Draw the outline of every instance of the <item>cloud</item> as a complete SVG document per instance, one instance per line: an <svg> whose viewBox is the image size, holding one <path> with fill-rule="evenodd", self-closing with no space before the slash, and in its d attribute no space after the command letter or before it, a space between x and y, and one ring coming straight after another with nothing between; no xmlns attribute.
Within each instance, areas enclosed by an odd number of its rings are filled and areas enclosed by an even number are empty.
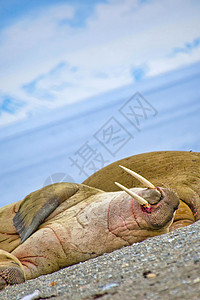
<svg viewBox="0 0 200 300"><path fill-rule="evenodd" d="M5 95L0 95L0 115L4 112L11 114L15 114L21 107L25 106L25 103L12 97L13 96Z"/></svg>
<svg viewBox="0 0 200 300"><path fill-rule="evenodd" d="M196 62L200 61L200 47L196 47L192 52L192 55L189 53L184 52L176 53L176 55L171 56L166 56L165 58L157 60L153 60L149 62L149 68L148 73L147 71L148 76L155 76L158 74L164 73L165 72L174 70L180 67L180 66L184 66L196 63Z"/></svg>
<svg viewBox="0 0 200 300"><path fill-rule="evenodd" d="M67 83L65 79L64 78L64 74L62 74L68 71L72 73L76 72L77 67L69 67L67 62L60 62L59 64L54 67L47 73L39 76L30 82L23 85L22 87L26 93L35 97L46 100L47 101L51 101L56 99L54 93L55 92L59 90L63 90L68 88L68 87L73 85L71 83Z"/></svg>
<svg viewBox="0 0 200 300"><path fill-rule="evenodd" d="M26 14L10 26L3 29L0 33L0 66L1 70L0 79L0 87L4 94L11 94L22 101L26 102L27 106L20 109L25 113L45 107L51 108L63 105L89 97L142 79L148 76L154 76L159 74L199 60L199 34L200 30L199 13L200 3L196 1L184 0L143 1L131 0L109 0L111 1L95 2L91 5L80 2L65 4L61 3L47 6ZM174 53L170 57L169 53Z"/></svg>
<svg viewBox="0 0 200 300"><path fill-rule="evenodd" d="M189 42L185 43L183 47L177 47L173 49L171 54L169 55L172 57L180 53L191 53L192 51L200 46L200 38L197 38L195 39L191 42Z"/></svg>
<svg viewBox="0 0 200 300"><path fill-rule="evenodd" d="M144 66L136 67L131 69L131 73L135 82L140 81L146 76L148 67L146 65L142 65Z"/></svg>
<svg viewBox="0 0 200 300"><path fill-rule="evenodd" d="M4 94L0 92L0 126L3 125L7 125L16 121L17 120L19 120L19 115L20 117L20 118L24 118L25 116L23 112L22 112L25 107L26 110L26 103L8 94Z"/></svg>

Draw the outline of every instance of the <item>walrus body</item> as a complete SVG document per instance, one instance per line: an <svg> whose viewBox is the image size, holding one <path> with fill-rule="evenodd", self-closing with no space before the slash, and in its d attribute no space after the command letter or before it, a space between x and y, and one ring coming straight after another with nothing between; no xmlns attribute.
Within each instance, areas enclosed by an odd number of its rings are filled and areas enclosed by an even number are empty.
<svg viewBox="0 0 200 300"><path fill-rule="evenodd" d="M143 164L151 169L151 176L144 175L161 187L153 189L141 188L133 188L133 182L131 177L118 169L115 163L98 172L88 179L87 184L61 183L54 184L32 193L23 200L6 206L0 209L0 289L9 284L19 283L23 281L56 271L62 268L114 250L143 240L150 237L168 232L174 218L174 213L177 209L181 198L181 209L176 212L182 217L175 217L175 228L187 225L200 218L199 210L200 202L199 194L200 179L195 167L191 170L184 171L184 181L178 180L176 185L179 173L174 169L174 179L169 176L173 173L170 168L163 169L163 164L167 165L166 152L160 153L156 161L156 153L143 154L140 170L136 165L130 167L140 173L146 173ZM114 191L115 187L110 183L113 179L123 183L127 186L132 185L130 189L145 199L148 199L149 207L141 205L123 191ZM193 161L199 166L200 157L198 153L194 154L181 152L184 157L190 155L193 167ZM160 174L156 177L153 172L160 168L169 173L168 180ZM130 168L129 162L135 160L135 156L120 163ZM180 153L175 153L173 158L175 161L175 156ZM105 178L105 184L100 178ZM178 167L182 170L183 164ZM172 167L174 168L173 160Z"/></svg>

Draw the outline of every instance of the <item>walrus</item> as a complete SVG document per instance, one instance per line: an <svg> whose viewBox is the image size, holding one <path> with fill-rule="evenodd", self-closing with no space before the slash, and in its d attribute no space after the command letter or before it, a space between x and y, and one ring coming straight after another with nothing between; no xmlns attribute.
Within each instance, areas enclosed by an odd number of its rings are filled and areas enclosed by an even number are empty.
<svg viewBox="0 0 200 300"><path fill-rule="evenodd" d="M134 243L139 242L151 237L169 232L170 228L174 229L186 225L199 219L199 207L200 202L198 194L200 183L198 170L200 158L199 153L170 153L168 158L173 160L167 163L167 152L145 154L138 158L141 164L137 173L130 169L128 162L137 160L137 156L123 160L124 164L117 162L98 172L86 180L87 184L64 183L57 183L47 186L28 195L25 199L0 208L0 290L8 285L20 283L33 278L53 272L70 265L75 264ZM185 203L183 207L186 223L174 218L175 212L179 211L179 202ZM192 168L187 170L183 168L184 163L180 166L180 155L191 163ZM153 172L160 168L169 174L169 178L161 173L154 176ZM143 187L128 186L134 180L141 183ZM149 166L148 180L140 175ZM173 166L174 170L173 180L169 180L171 175L169 165ZM183 180L178 180L178 167L182 173ZM177 155L179 164L175 165L174 160ZM106 180L102 184L101 175ZM118 170L112 173L116 165ZM173 228L173 219L177 225ZM115 187L123 191L115 191ZM104 191L110 186L110 191ZM115 181L114 186L109 182ZM121 179L127 176L128 180ZM183 221L183 213L181 212L181 217ZM194 167L195 161L198 167ZM139 168L135 164L135 169ZM93 186L97 184L99 188ZM185 206L190 207L186 210Z"/></svg>
<svg viewBox="0 0 200 300"><path fill-rule="evenodd" d="M174 151L158 151L156 152L144 153L125 158L111 164L103 168L85 180L83 183L92 187L98 188L105 191L116 191L120 188L114 184L114 179L129 188L137 185L136 179L125 172L118 166L121 165L125 166L130 169L131 169L149 179L154 184L158 186L165 186L177 192L180 202L178 210L177 210L172 224L170 227L170 231L182 227L189 225L200 219L200 152Z"/></svg>

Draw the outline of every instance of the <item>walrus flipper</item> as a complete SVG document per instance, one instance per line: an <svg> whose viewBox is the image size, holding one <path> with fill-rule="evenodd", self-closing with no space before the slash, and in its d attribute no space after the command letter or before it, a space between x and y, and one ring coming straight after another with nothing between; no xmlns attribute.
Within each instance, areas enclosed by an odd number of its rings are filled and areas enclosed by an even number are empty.
<svg viewBox="0 0 200 300"><path fill-rule="evenodd" d="M17 213L13 219L13 222L16 229L21 238L22 244L32 233L36 231L41 224L57 207L73 195L80 189L80 185L72 183L67 183L61 182L63 183L56 183L51 185L45 186L45 187L30 194L25 198L21 204ZM68 208L76 204L76 201L70 199Z"/></svg>

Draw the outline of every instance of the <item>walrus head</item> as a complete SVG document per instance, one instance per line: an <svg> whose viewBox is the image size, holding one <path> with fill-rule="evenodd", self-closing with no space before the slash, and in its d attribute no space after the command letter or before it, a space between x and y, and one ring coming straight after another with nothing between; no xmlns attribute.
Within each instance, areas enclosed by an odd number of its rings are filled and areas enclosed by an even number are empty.
<svg viewBox="0 0 200 300"><path fill-rule="evenodd" d="M124 186L115 181L115 184L123 190L126 194L124 194L124 200L118 202L116 198L115 201L115 206L118 203L120 212L125 209L125 202L128 194L131 198L132 204L132 213L135 222L132 221L133 218L129 218L130 222L126 222L125 226L129 231L133 230L137 236L137 228L142 241L143 240L148 237L168 232L170 226L173 221L174 216L175 212L178 208L179 204L179 198L177 194L171 189L160 187L156 187L146 179L140 175L124 167L120 166L126 171L136 178L145 185L145 188L134 188L128 189ZM124 232L125 231L121 230L122 224L116 227L113 222L109 226L111 230L112 224L114 225L115 234L124 238ZM126 237L130 244L132 242L131 235L128 234ZM119 228L119 231L116 229ZM138 235L137 240L138 242Z"/></svg>

